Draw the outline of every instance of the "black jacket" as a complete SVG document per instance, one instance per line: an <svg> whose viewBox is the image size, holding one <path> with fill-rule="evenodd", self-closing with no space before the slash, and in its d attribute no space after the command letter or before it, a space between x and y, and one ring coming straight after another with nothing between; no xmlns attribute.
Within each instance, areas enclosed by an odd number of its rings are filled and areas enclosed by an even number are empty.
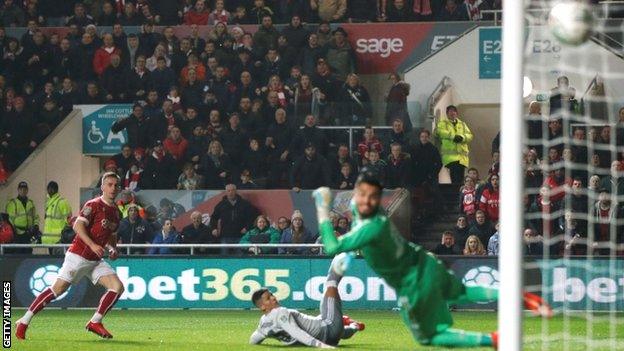
<svg viewBox="0 0 624 351"><path fill-rule="evenodd" d="M176 163L172 156L166 153L160 161L151 155L147 158L144 170L141 176L140 188L145 189L175 189L179 172L176 167Z"/></svg>
<svg viewBox="0 0 624 351"><path fill-rule="evenodd" d="M237 195L235 204L232 204L225 195L222 200L217 204L211 216L209 226L211 231L218 228L220 223L220 237L227 237L242 238L241 230L245 228L248 230L253 227L253 223L257 214L257 211L248 201Z"/></svg>
<svg viewBox="0 0 624 351"><path fill-rule="evenodd" d="M151 147L149 131L149 118L138 119L133 113L129 116L113 123L110 130L114 133L118 133L124 129L126 129L128 136L128 144L133 148L140 147L144 148Z"/></svg>
<svg viewBox="0 0 624 351"><path fill-rule="evenodd" d="M243 154L248 142L248 138L246 134L242 131L240 127L235 131L228 127L223 129L219 134L219 138L223 146L224 151L229 155L233 165L240 165L243 157Z"/></svg>
<svg viewBox="0 0 624 351"><path fill-rule="evenodd" d="M316 149L319 154L325 156L328 148L329 142L323 130L316 127L309 127L305 126L297 130L293 139L289 147L289 152L293 155L303 155L305 148L308 143L312 143Z"/></svg>
<svg viewBox="0 0 624 351"><path fill-rule="evenodd" d="M206 189L221 189L225 186L231 175L231 171L232 167L230 159L227 154L223 154L219 159L219 164L216 164L208 154L204 154L200 159L199 169L198 172L203 175ZM223 172L227 174L224 180L218 175Z"/></svg>
<svg viewBox="0 0 624 351"><path fill-rule="evenodd" d="M298 187L302 189L315 189L321 186L326 186L331 183L330 178L329 171L326 160L322 156L316 155L310 159L304 155L298 158L293 165L290 176L290 182L292 187Z"/></svg>
<svg viewBox="0 0 624 351"><path fill-rule="evenodd" d="M437 148L431 143L424 144L417 143L416 147L413 147L410 153L412 158L413 172L414 176L412 178L416 186L422 185L425 182L432 184L437 184L438 180L438 175L442 166L441 156Z"/></svg>

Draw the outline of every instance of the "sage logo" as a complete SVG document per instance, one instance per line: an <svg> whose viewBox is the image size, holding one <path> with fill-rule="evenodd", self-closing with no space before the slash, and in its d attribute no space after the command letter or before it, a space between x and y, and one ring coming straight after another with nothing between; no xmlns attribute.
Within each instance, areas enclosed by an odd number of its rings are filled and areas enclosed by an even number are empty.
<svg viewBox="0 0 624 351"><path fill-rule="evenodd" d="M56 279L58 275L59 267L55 265L46 265L35 270L29 280L29 287L33 295L37 296L43 292L46 288L52 286ZM56 298L56 301L63 299L68 293L71 288Z"/></svg>
<svg viewBox="0 0 624 351"><path fill-rule="evenodd" d="M389 57L392 53L398 53L402 51L404 44L402 38L383 38L379 39L375 38L366 39L362 38L356 41L356 51L359 53L365 53L378 54L382 57L385 58Z"/></svg>
<svg viewBox="0 0 624 351"><path fill-rule="evenodd" d="M499 285L499 272L495 269L491 267L487 266L481 266L474 268L470 269L464 276L462 280L463 284L467 286L479 286L492 287L497 288Z"/></svg>

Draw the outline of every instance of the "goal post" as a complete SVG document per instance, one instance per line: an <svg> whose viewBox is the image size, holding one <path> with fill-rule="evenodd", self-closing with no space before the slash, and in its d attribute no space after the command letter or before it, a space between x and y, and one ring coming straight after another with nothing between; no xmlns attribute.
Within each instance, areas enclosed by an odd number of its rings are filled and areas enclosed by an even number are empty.
<svg viewBox="0 0 624 351"><path fill-rule="evenodd" d="M522 206L523 192L522 152L524 124L523 119L523 63L525 39L524 34L525 27L524 18L524 1L514 0L503 0L502 48L500 125L501 129L500 159L501 164L500 199L500 243L499 262L500 284L498 307L499 349L509 351L520 351L522 343L522 274L523 270L522 239L521 235L524 215Z"/></svg>

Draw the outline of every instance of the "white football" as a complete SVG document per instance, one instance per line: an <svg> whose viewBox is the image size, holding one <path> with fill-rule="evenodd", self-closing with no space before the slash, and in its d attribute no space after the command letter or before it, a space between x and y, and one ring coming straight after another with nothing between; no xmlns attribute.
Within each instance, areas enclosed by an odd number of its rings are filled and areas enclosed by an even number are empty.
<svg viewBox="0 0 624 351"><path fill-rule="evenodd" d="M557 3L553 6L549 14L548 23L550 30L554 37L564 44L575 46L585 43L592 34L593 20L593 15L591 6L581 0L566 0Z"/></svg>

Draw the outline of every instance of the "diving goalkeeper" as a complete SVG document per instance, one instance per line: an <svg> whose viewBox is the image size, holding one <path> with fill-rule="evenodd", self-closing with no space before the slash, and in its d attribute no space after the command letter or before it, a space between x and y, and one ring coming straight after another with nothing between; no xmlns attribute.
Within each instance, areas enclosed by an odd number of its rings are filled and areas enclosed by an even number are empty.
<svg viewBox="0 0 624 351"><path fill-rule="evenodd" d="M497 346L498 332L489 333L471 332L452 328L453 321L448 305L496 300L498 296L498 289L478 286L466 286L433 255L421 247L407 241L402 237L381 208L382 185L374 173L365 169L357 179L351 204L353 217L352 231L336 239L329 216L332 200L330 190L326 188L320 188L313 192L316 206L321 236L327 254L332 255L343 252L359 250L370 267L391 286L396 290L402 319L411 332L415 340L421 344L451 347ZM526 293L524 306L548 317L552 312L539 296Z"/></svg>

